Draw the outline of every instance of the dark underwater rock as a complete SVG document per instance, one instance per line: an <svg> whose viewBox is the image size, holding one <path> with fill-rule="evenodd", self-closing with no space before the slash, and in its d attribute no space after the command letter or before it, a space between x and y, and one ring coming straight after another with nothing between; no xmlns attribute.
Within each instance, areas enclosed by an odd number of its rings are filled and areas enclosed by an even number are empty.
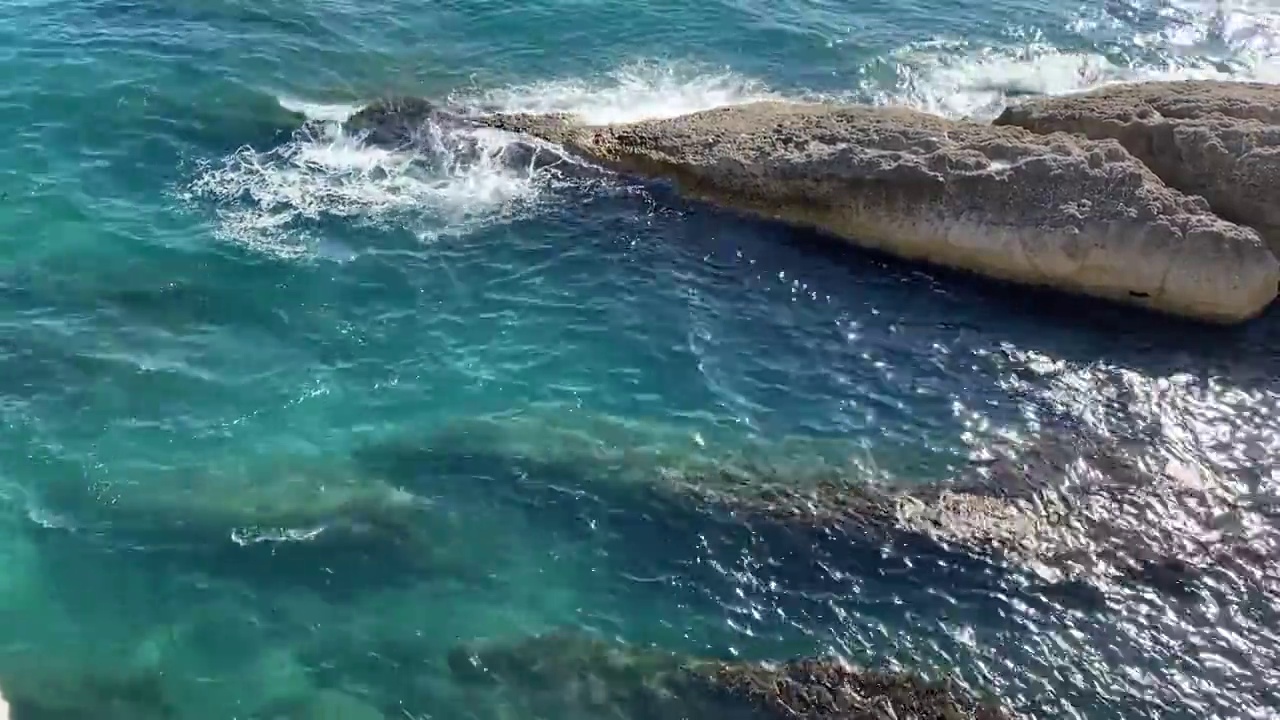
<svg viewBox="0 0 1280 720"><path fill-rule="evenodd" d="M447 659L455 680L463 685L506 695L504 699L536 717L650 720L731 718L746 720L886 720L892 718L1000 720L1016 716L995 702L978 700L951 681L930 681L914 673L857 668L832 657L795 659L776 664L691 658L659 650L630 647L574 632L557 632L512 642L455 647Z"/></svg>
<svg viewBox="0 0 1280 720"><path fill-rule="evenodd" d="M1237 499L1220 478L1172 463L1156 467L1108 441L1076 431L1047 432L1034 443L991 461L974 463L953 478L937 482L868 480L865 468L830 461L840 448L836 442L793 443L771 463L767 446L746 454L692 440L687 432L592 416L568 419L532 414L522 417L478 418L454 422L402 457L399 462L429 466L432 472L495 473L515 469L551 483L579 484L627 503L627 497L662 503L673 512L717 510L743 523L767 526L816 541L834 536L851 546L882 548L904 556L951 555L982 559L1032 574L1043 583L1107 588L1134 583L1173 593L1191 592L1209 574L1271 589L1277 587L1280 534L1270 518Z"/></svg>
<svg viewBox="0 0 1280 720"><path fill-rule="evenodd" d="M9 705L9 715L2 720L174 720L178 717L176 709L166 695L160 675L151 673L109 675L93 671L78 671L71 669L49 669L42 671L6 672L0 675L0 686Z"/></svg>

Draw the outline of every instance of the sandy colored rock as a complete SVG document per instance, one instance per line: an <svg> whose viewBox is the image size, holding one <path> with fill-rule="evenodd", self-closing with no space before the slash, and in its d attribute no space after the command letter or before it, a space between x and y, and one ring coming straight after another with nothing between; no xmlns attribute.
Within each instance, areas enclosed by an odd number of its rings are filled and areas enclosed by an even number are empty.
<svg viewBox="0 0 1280 720"><path fill-rule="evenodd" d="M996 125L1021 127L1038 133L1069 132L1096 139L1113 138L1150 167L1167 184L1189 194L1204 196L1217 214L1233 222L1253 226L1269 242L1273 252L1280 256L1280 85L1216 81L1174 81L1109 86L1083 94L1035 99L1007 108L995 121Z"/></svg>
<svg viewBox="0 0 1280 720"><path fill-rule="evenodd" d="M610 168L643 177L673 180L685 195L755 215L822 230L860 246L1019 283L1051 287L1214 322L1234 323L1257 315L1276 296L1280 265L1256 232L1214 216L1204 201L1171 189L1115 141L1095 141L1063 134L1044 136L1017 128L953 121L904 109L765 102L614 126L585 126L558 115L496 115L486 124L554 142Z"/></svg>

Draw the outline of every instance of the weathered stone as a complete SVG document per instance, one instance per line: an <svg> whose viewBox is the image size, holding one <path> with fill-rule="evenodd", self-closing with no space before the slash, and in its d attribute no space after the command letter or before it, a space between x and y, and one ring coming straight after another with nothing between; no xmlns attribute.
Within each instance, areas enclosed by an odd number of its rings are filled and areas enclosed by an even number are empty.
<svg viewBox="0 0 1280 720"><path fill-rule="evenodd" d="M1255 316L1274 299L1280 279L1280 264L1255 232L1212 215L1204 200L1173 191L1115 141L1096 141L1064 134L1044 136L1020 129L949 120L905 109L763 102L617 126L585 126L564 115L493 115L483 121L490 126L554 142L606 167L644 177L672 180L687 196L741 211L823 231L857 245L1018 283L1051 287L1207 321L1233 323Z"/></svg>
<svg viewBox="0 0 1280 720"><path fill-rule="evenodd" d="M746 720L883 720L887 718L916 718L998 720L1016 716L993 701L979 701L950 680L929 681L914 673L857 668L832 657L795 659L778 664L691 658L660 650L639 648L605 641L577 632L557 632L510 642L457 647L449 654L449 665L458 683L504 693L542 717L609 717L642 720L725 717Z"/></svg>
<svg viewBox="0 0 1280 720"><path fill-rule="evenodd" d="M1149 167L1169 185L1189 194L1203 196L1217 214L1230 221L1255 227L1269 242L1273 252L1280 256L1280 85L1221 81L1173 81L1108 86L1082 94L1032 99L1007 109L994 121L996 125L1021 127L1039 133L1069 132L1095 139L1115 139Z"/></svg>

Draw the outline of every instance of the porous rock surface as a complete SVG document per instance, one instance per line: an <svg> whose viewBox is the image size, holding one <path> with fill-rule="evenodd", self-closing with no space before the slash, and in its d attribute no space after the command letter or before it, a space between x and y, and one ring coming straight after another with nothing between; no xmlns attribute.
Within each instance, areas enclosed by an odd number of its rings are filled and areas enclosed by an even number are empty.
<svg viewBox="0 0 1280 720"><path fill-rule="evenodd" d="M1095 141L1063 134L1043 136L1017 128L953 121L901 108L761 102L662 119L610 126L586 126L565 115L492 115L483 120L487 125L552 141L607 167L639 176L673 180L685 195L733 209L823 231L858 245L1010 281L1051 287L1215 322L1239 322L1257 314L1276 296L1280 265L1256 233L1213 215L1204 200L1173 191L1115 141Z"/></svg>
<svg viewBox="0 0 1280 720"><path fill-rule="evenodd" d="M1006 109L993 123L1002 126L1017 126L1039 133L1069 132L1096 139L1115 139L1162 178L1165 183L1188 194L1203 196L1217 214L1231 221L1251 226L1261 233L1276 254L1280 254L1280 85L1223 81L1172 81L1108 86L1082 94L1032 99Z"/></svg>

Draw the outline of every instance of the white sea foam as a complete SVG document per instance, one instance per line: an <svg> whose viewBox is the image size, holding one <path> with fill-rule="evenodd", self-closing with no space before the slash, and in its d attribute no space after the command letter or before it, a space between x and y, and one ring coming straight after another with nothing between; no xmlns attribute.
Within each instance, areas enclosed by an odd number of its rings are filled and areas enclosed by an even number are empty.
<svg viewBox="0 0 1280 720"><path fill-rule="evenodd" d="M703 67L645 62L628 64L601 77L592 79L568 78L457 96L458 101L509 112L548 113L557 112L575 114L588 123L605 124L671 117L709 109L781 97L757 81L726 70L709 70Z"/></svg>
<svg viewBox="0 0 1280 720"><path fill-rule="evenodd" d="M429 157L368 146L342 130L342 123L361 108L357 105L320 103L281 96L280 106L301 113L311 121L285 145L273 148L244 147L222 160L204 165L182 194L186 200L211 202L218 219L218 233L224 238L283 258L302 257L325 251L313 224L327 217L400 224L426 239L465 234L492 223L508 222L531 214L561 178L553 171L511 167L501 159L502 151L515 137L493 130L454 130ZM772 96L760 84L727 72L702 72L676 65L634 64L592 81L568 79L455 96L455 102L501 111L572 112L591 122L614 122L675 115ZM475 146L480 152L454 156L450 147Z"/></svg>
<svg viewBox="0 0 1280 720"><path fill-rule="evenodd" d="M1077 17L1070 28L1085 38L1094 38L1103 46L1128 48L1121 53L1067 52L1040 41L1002 47L975 46L966 41L935 40L906 46L887 58L897 82L885 83L881 77L858 89L878 102L905 104L946 116L988 119L999 113L1007 103L1022 96L1071 94L1109 84L1147 80L1228 79L1280 82L1280 4L1250 0L1114 0Z"/></svg>
<svg viewBox="0 0 1280 720"><path fill-rule="evenodd" d="M1063 52L1048 47L1017 50L986 48L964 55L944 52L935 54L915 50L899 54L897 72L901 83L894 89L869 89L869 93L877 102L906 104L925 111L951 117L969 117L984 120L994 117L1010 102L1024 96L1069 94L1115 83L1151 80L1206 79L1259 79L1265 81L1280 81L1280 74L1273 74L1272 66L1264 63L1244 71L1235 71L1202 63L1169 64L1164 66L1118 65L1100 54Z"/></svg>
<svg viewBox="0 0 1280 720"><path fill-rule="evenodd" d="M338 122L342 122L348 119L364 106L357 104L342 104L313 102L285 95L277 97L278 104L285 109L299 113L312 120Z"/></svg>

